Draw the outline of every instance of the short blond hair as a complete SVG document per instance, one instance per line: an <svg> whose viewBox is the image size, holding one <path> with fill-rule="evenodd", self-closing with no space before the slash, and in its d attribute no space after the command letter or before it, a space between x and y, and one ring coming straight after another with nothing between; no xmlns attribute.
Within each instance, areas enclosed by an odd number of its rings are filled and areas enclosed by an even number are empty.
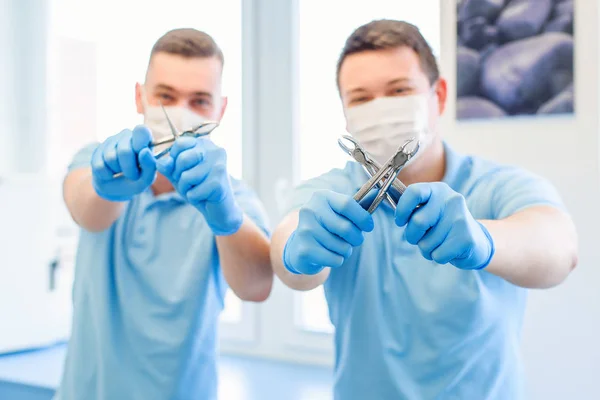
<svg viewBox="0 0 600 400"><path fill-rule="evenodd" d="M361 26L354 31L346 41L343 49L339 57L337 65L336 77L339 87L339 76L342 65L345 60L349 55L372 50L383 50L402 47L407 47L413 50L418 56L422 70L427 76L431 85L439 79L440 75L439 67L436 59L430 46L417 27L405 21L391 20L382 19L373 21Z"/></svg>
<svg viewBox="0 0 600 400"><path fill-rule="evenodd" d="M207 33L191 28L181 28L169 31L157 40L152 49L150 59L155 55L159 53L166 53L181 56L187 58L206 58L217 57L223 66L224 60L223 52L212 37Z"/></svg>

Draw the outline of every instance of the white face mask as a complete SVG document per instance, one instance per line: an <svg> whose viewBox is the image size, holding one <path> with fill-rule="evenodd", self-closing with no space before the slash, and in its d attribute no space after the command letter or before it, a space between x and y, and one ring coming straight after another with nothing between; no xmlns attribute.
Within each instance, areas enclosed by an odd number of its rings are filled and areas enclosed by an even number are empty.
<svg viewBox="0 0 600 400"><path fill-rule="evenodd" d="M419 141L419 155L431 143L433 136L429 131L429 94L423 94L417 95L378 98L361 105L346 108L345 112L348 131L375 160L383 164L395 153L400 146L413 137Z"/></svg>
<svg viewBox="0 0 600 400"><path fill-rule="evenodd" d="M153 137L153 141L157 141L173 136L169 125L161 106L153 106L148 103L145 91L143 86L141 86L142 101L144 108L144 123L150 130ZM165 109L171 121L179 133L197 128L200 124L204 123L207 119L197 114L188 108L180 106L164 106ZM154 147L152 152L158 153L172 144L167 144Z"/></svg>

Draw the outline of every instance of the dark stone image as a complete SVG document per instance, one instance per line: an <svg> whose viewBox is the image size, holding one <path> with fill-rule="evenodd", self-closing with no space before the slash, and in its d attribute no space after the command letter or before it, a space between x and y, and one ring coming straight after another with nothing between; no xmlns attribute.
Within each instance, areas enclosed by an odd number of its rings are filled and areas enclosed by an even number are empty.
<svg viewBox="0 0 600 400"><path fill-rule="evenodd" d="M531 115L574 114L574 0L457 0L458 21L457 26L458 43L457 54L457 120L484 119Z"/></svg>

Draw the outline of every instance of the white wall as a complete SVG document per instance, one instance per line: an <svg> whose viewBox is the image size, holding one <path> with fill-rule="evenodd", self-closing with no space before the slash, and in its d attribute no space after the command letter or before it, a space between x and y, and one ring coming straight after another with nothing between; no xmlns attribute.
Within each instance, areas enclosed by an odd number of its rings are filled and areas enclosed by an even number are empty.
<svg viewBox="0 0 600 400"><path fill-rule="evenodd" d="M559 189L576 223L579 235L579 264L566 283L552 290L531 292L523 337L523 346L531 395L533 400L600 399L600 253L600 236L597 231L600 225L599 125L599 35L600 8L597 1L581 0L576 1L576 66L576 116L571 118L559 117L535 120L518 120L497 122L455 123L455 66L456 28L455 1L441 0L444 7L442 11L442 71L449 79L451 100L446 114L445 133L449 143L461 151L474 153L496 161L519 165L549 178Z"/></svg>
<svg viewBox="0 0 600 400"><path fill-rule="evenodd" d="M46 76L44 66L46 62L47 1L33 0L0 0L0 92L3 96L0 100L0 136L2 140L0 148L0 174L7 175L14 173L35 173L43 169L45 162L45 136L40 134L46 127Z"/></svg>
<svg viewBox="0 0 600 400"><path fill-rule="evenodd" d="M31 174L12 174L0 184L0 238L2 257L0 264L0 354L50 345L68 338L71 321L71 305L74 256L78 232L63 203L60 178L50 179L46 176ZM53 261L59 262L52 275L50 266Z"/></svg>
<svg viewBox="0 0 600 400"><path fill-rule="evenodd" d="M13 38L14 32L12 10L6 8L5 0L0 0L0 6L2 11L0 13L0 91L3 95L0 99L0 138L2 145L0 148L0 180L7 175L10 170L12 163L14 140L14 134L16 123L14 97L15 90L14 67L13 63L8 62L14 53L14 42Z"/></svg>

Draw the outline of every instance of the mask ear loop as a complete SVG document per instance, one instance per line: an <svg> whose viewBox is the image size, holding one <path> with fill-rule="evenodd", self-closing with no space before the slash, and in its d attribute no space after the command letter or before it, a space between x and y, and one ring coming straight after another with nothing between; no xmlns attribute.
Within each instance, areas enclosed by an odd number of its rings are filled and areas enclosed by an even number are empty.
<svg viewBox="0 0 600 400"><path fill-rule="evenodd" d="M434 134L431 130L428 123L426 128L420 133L422 133L422 137L431 140L433 140L433 136ZM428 92L428 96L432 96L436 95L438 83L439 83L439 77L438 79L432 83L430 88ZM418 154L417 154L412 158L417 158Z"/></svg>
<svg viewBox="0 0 600 400"><path fill-rule="evenodd" d="M439 83L439 79L436 79L431 85L430 89L429 90L429 95L432 95L436 93L438 84Z"/></svg>

